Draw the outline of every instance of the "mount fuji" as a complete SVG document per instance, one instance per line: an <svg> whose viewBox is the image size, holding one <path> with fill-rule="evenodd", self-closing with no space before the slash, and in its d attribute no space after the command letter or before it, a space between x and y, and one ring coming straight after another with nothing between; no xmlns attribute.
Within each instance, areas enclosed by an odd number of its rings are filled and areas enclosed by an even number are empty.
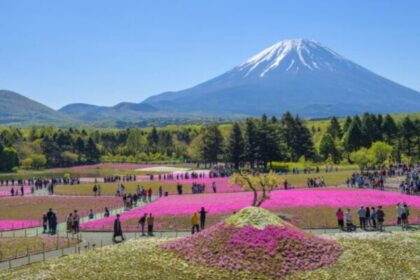
<svg viewBox="0 0 420 280"><path fill-rule="evenodd" d="M306 117L321 117L351 115L365 112L380 113L418 112L420 108L420 93L382 77L345 58L339 54L315 41L300 39L282 41L264 50L227 72L210 80L188 89L175 92L168 92L153 96L142 102L165 112L219 115L259 115L265 113L271 115L278 115L287 111Z"/></svg>

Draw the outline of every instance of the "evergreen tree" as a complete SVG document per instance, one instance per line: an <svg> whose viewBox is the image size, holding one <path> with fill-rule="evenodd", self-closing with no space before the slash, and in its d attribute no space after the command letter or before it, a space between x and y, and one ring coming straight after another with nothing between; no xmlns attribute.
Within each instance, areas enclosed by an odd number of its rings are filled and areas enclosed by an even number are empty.
<svg viewBox="0 0 420 280"><path fill-rule="evenodd" d="M330 124L327 131L333 138L337 138L337 139L342 137L342 130L337 118L336 117L332 117L330 121Z"/></svg>
<svg viewBox="0 0 420 280"><path fill-rule="evenodd" d="M279 152L278 145L279 140L277 136L274 124L268 122L264 114L258 127L258 137L257 141L258 145L257 144L258 150L258 159L263 165L266 169L268 162L275 160L279 156Z"/></svg>
<svg viewBox="0 0 420 280"><path fill-rule="evenodd" d="M155 146L157 145L159 141L159 137L156 127L153 127L151 131L148 135L147 140L148 140L148 144L151 146Z"/></svg>
<svg viewBox="0 0 420 280"><path fill-rule="evenodd" d="M347 117L344 123L343 128L343 134L347 132L352 122L352 120L350 116L347 116Z"/></svg>
<svg viewBox="0 0 420 280"><path fill-rule="evenodd" d="M204 129L204 133L202 139L202 147L201 156L203 160L207 163L213 164L218 162L219 157L223 151L223 138L218 126L215 124L209 126Z"/></svg>
<svg viewBox="0 0 420 280"><path fill-rule="evenodd" d="M84 154L85 152L85 143L83 139L80 136L76 139L75 144L75 152L77 153L78 157L78 161L81 162Z"/></svg>
<svg viewBox="0 0 420 280"><path fill-rule="evenodd" d="M354 118L353 118L352 122L347 132L346 133L343 138L343 142L346 152L350 153L351 152L355 151L363 147L364 142L362 138L362 132L358 121Z"/></svg>
<svg viewBox="0 0 420 280"><path fill-rule="evenodd" d="M398 128L393 118L388 114L387 114L383 122L382 129L385 139L385 140L388 144L392 144L397 137L398 135Z"/></svg>
<svg viewBox="0 0 420 280"><path fill-rule="evenodd" d="M245 123L244 147L244 160L250 163L251 167L252 168L253 168L257 159L258 155L257 144L258 146L258 139L257 128L254 120L250 118L248 118Z"/></svg>
<svg viewBox="0 0 420 280"><path fill-rule="evenodd" d="M320 144L319 148L319 152L321 156L324 161L328 159L330 157L333 161L333 162L337 164L340 160L339 153L335 145L334 139L333 138L329 133L325 133L322 138Z"/></svg>
<svg viewBox="0 0 420 280"><path fill-rule="evenodd" d="M89 138L86 145L86 158L88 163L94 163L99 162L100 158L100 152L97 147L92 138L89 137Z"/></svg>
<svg viewBox="0 0 420 280"><path fill-rule="evenodd" d="M403 120L401 124L400 131L401 138L402 142L402 147L405 154L409 156L413 156L414 141L415 141L414 137L415 137L417 133L416 131L416 127L412 120L407 116Z"/></svg>
<svg viewBox="0 0 420 280"><path fill-rule="evenodd" d="M240 163L243 159L244 153L244 140L242 134L242 132L240 126L236 121L233 125L229 140L228 146L227 148L228 160L232 163L233 163L236 170L240 169L239 168Z"/></svg>

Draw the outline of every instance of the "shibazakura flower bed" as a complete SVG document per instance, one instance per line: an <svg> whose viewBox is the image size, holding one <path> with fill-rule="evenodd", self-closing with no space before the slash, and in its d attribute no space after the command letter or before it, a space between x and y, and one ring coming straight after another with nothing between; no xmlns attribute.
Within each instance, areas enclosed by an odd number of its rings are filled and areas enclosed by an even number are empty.
<svg viewBox="0 0 420 280"><path fill-rule="evenodd" d="M282 220L268 211L261 208L250 207L242 210L237 214L203 232L165 244L161 247L188 261L202 265L236 271L246 270L272 277L283 277L294 272L300 271L311 270L330 265L335 262L342 252L341 248L333 241L323 239L304 232Z"/></svg>
<svg viewBox="0 0 420 280"><path fill-rule="evenodd" d="M361 206L377 207L379 205L385 206L387 222L395 221L395 215L394 206L400 202L407 202L411 209L411 218L417 217L418 213L415 208L420 208L420 196L410 196L392 192L369 190L358 190L343 188L325 188L321 189L300 189L273 191L270 199L263 204L264 208L274 211L291 215L294 223L301 227L337 227L335 213L338 207L347 208L353 208L353 216L357 218L356 209ZM123 213L121 217L125 230L138 230L137 220L145 213L152 213L156 218L156 230L184 230L190 227L192 213L199 211L203 206L208 212L208 224L212 224L221 220L232 213L250 205L252 201L252 192L238 192L236 193L200 194L190 195L173 195L161 198L145 206ZM81 224L82 230L89 231L111 231L115 217L110 217Z"/></svg>

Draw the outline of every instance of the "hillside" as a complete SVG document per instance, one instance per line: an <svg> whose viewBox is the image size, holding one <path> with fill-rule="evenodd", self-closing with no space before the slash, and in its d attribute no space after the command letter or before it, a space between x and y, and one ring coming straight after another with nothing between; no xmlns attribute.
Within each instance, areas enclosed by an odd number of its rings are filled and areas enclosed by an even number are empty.
<svg viewBox="0 0 420 280"><path fill-rule="evenodd" d="M6 90L0 90L0 124L7 125L19 125L42 124L51 124L62 125L62 124L74 122L73 119L46 106L14 92Z"/></svg>

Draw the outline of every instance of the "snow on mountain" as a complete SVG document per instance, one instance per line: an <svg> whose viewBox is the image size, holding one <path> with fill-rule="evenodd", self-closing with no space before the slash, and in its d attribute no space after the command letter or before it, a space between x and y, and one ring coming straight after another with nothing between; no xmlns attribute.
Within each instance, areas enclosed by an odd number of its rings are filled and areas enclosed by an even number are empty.
<svg viewBox="0 0 420 280"><path fill-rule="evenodd" d="M223 74L191 88L175 92L169 92L147 98L144 102L164 111L177 112L190 112L223 115L237 114L250 115L258 115L264 113L278 115L286 111L310 117L325 117L333 115L342 115L362 113L367 111L375 113L410 112L417 112L420 107L420 93L391 81L376 74L351 61L330 49L313 40L295 39L281 41L251 57L244 62Z"/></svg>

